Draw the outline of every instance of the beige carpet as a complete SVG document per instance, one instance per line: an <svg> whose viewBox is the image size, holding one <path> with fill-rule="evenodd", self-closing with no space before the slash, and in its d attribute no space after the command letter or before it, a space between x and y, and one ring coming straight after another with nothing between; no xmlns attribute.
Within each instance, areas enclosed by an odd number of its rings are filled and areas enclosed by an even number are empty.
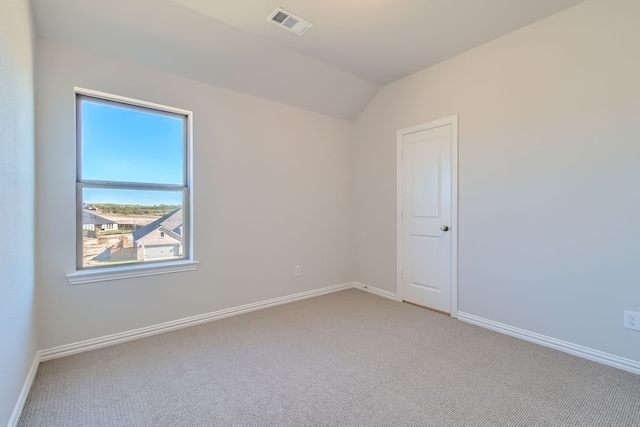
<svg viewBox="0 0 640 427"><path fill-rule="evenodd" d="M591 362L464 323L420 308L383 299L355 289L315 298L43 363L40 367L19 426L475 426L640 426L640 376Z"/></svg>

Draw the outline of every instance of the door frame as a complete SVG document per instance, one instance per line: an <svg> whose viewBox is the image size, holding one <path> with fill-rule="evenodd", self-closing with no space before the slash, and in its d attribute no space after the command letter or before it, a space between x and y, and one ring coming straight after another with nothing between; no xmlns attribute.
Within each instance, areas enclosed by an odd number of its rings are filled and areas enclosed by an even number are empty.
<svg viewBox="0 0 640 427"><path fill-rule="evenodd" d="M397 221L397 287L396 292L399 299L403 301L403 288L402 284L403 274L403 201L402 195L403 159L402 141L404 136L414 133L435 128L446 125L451 125L451 222L450 226L451 240L451 317L457 318L458 308L458 114L398 130L397 135Z"/></svg>

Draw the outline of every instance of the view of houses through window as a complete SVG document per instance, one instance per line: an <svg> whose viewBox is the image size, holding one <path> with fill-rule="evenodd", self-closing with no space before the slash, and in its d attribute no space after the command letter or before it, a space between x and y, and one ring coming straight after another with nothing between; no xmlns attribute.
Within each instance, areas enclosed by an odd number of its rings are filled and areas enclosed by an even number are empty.
<svg viewBox="0 0 640 427"><path fill-rule="evenodd" d="M157 260L171 258L183 258L182 215L182 207L178 205L145 206L133 205L99 204L91 205L84 204L82 214L83 242L83 266L99 266L114 263Z"/></svg>
<svg viewBox="0 0 640 427"><path fill-rule="evenodd" d="M78 94L78 225L78 268L117 266L121 264L188 258L187 212L189 196L187 161L187 116L173 111L108 98Z"/></svg>

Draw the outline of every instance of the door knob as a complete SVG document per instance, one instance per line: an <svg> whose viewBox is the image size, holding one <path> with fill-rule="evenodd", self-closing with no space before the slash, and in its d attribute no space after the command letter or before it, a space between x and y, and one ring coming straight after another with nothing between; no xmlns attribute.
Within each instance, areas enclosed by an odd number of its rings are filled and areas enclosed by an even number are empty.
<svg viewBox="0 0 640 427"><path fill-rule="evenodd" d="M445 232L449 230L449 226L445 225L443 225L440 227L442 231L446 231Z"/></svg>

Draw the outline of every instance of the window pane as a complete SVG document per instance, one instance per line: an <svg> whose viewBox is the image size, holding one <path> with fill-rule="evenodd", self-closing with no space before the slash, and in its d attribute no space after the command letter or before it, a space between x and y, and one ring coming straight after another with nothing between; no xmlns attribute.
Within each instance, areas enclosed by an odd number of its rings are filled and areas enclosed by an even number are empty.
<svg viewBox="0 0 640 427"><path fill-rule="evenodd" d="M82 180L129 182L184 185L185 120L182 116L156 113L151 110L116 106L86 99L80 101L82 134Z"/></svg>
<svg viewBox="0 0 640 427"><path fill-rule="evenodd" d="M83 203L82 216L82 267L108 266L116 264L180 259L185 257L183 241L184 232L183 221L183 192L166 191L92 189L86 188L82 190Z"/></svg>

